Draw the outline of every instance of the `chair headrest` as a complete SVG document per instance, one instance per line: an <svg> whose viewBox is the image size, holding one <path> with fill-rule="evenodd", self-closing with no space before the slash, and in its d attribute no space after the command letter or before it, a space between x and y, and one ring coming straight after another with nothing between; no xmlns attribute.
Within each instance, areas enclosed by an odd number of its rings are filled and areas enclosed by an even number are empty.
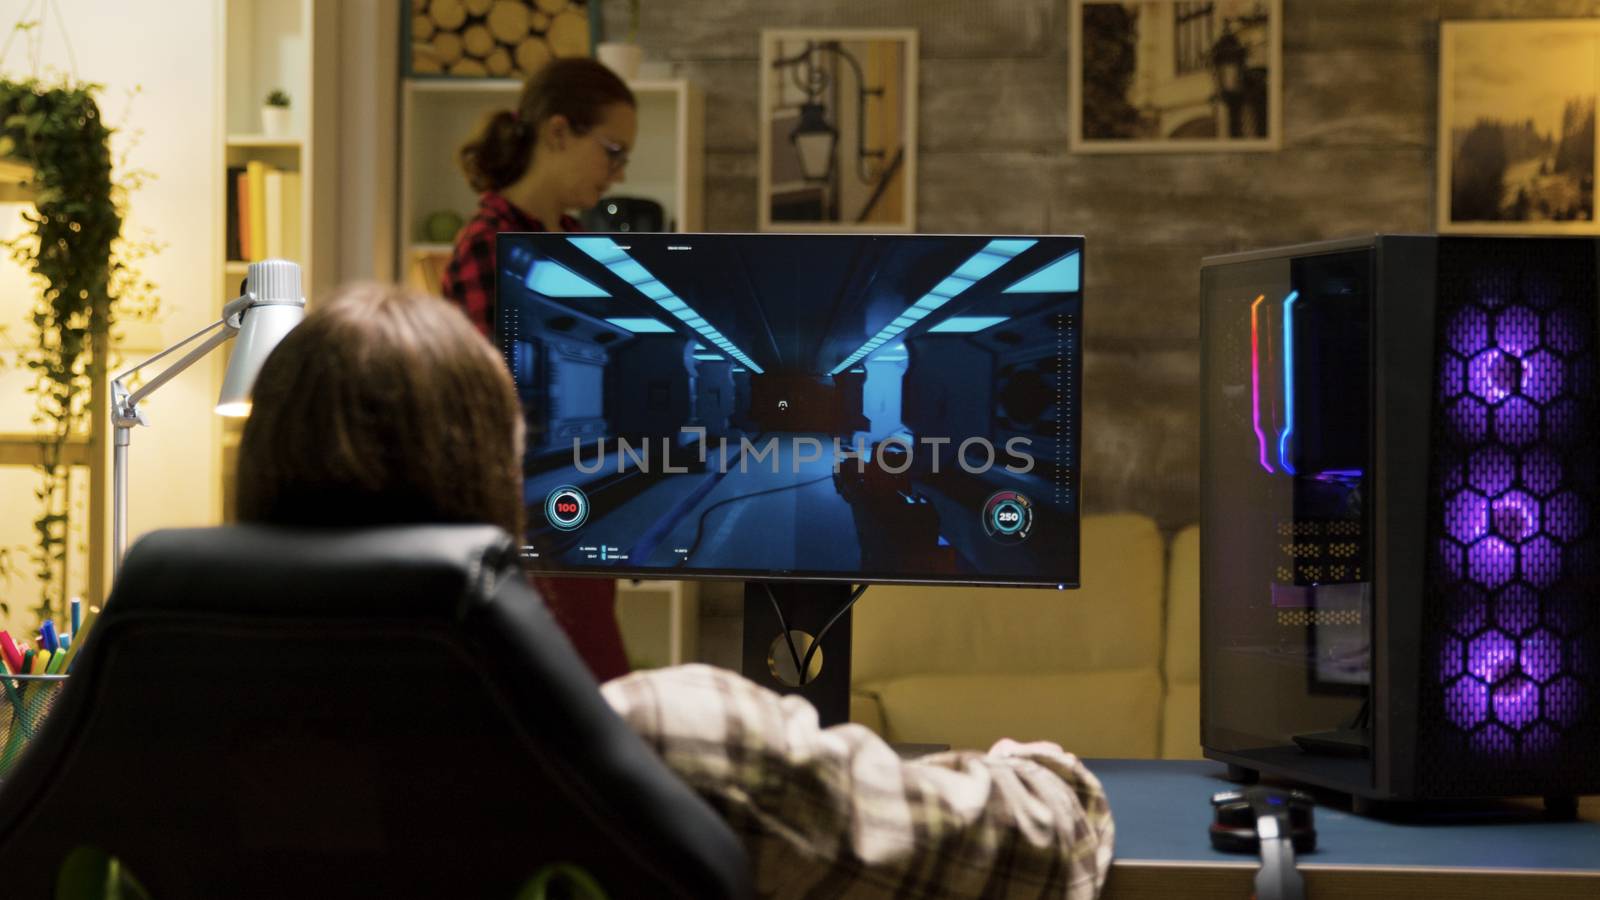
<svg viewBox="0 0 1600 900"><path fill-rule="evenodd" d="M517 575L517 547L508 534L494 525L427 525L325 530L248 525L156 531L143 538L129 551L107 604L118 615L148 611L350 616L455 616L467 598L490 596L498 582Z"/></svg>

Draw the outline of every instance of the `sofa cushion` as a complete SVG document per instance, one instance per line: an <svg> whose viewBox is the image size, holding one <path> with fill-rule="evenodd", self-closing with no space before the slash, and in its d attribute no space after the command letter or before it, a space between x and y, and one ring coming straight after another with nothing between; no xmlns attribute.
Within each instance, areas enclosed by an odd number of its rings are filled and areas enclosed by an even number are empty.
<svg viewBox="0 0 1600 900"><path fill-rule="evenodd" d="M1171 544L1167 582L1167 616L1164 669L1166 683L1162 754L1166 758L1197 758L1201 757L1199 732L1199 527L1192 525L1177 533Z"/></svg>
<svg viewBox="0 0 1600 900"><path fill-rule="evenodd" d="M1167 685L1164 701L1161 748L1161 757L1169 759L1202 759L1200 741L1199 703L1200 689L1198 683L1176 683Z"/></svg>
<svg viewBox="0 0 1600 900"><path fill-rule="evenodd" d="M849 708L849 720L853 723L863 725L881 737L888 739L887 726L881 698L875 693L857 687L852 689Z"/></svg>
<svg viewBox="0 0 1600 900"><path fill-rule="evenodd" d="M1055 741L1070 751L1088 757L1153 757L1157 754L1162 685L1154 668L1051 674L923 675L907 676L861 685L861 690L881 700L886 738L897 742L949 744L952 748L985 750L1001 737Z"/></svg>
<svg viewBox="0 0 1600 900"><path fill-rule="evenodd" d="M1083 517L1081 536L1081 589L1065 591L1028 588L992 588L879 585L871 588L856 607L853 619L852 682L857 686L915 674L969 674L1080 673L1146 667L1154 671L1160 666L1164 547L1153 520L1132 514Z"/></svg>

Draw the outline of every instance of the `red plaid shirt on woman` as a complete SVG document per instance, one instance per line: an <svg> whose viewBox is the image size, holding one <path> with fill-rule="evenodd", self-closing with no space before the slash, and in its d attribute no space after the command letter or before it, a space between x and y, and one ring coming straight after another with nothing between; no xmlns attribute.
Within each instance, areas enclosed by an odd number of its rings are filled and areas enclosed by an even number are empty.
<svg viewBox="0 0 1600 900"><path fill-rule="evenodd" d="M478 214L461 230L441 286L444 297L462 307L471 322L487 337L492 330L496 287L495 240L500 232L546 231L544 225L492 191L481 194ZM597 679L603 681L630 671L615 614L615 582L609 579L549 578L535 581L548 607ZM564 215L559 223L563 231L581 231L580 223Z"/></svg>
<svg viewBox="0 0 1600 900"><path fill-rule="evenodd" d="M444 297L460 306L480 332L487 336L493 328L497 272L495 261L495 239L500 232L542 232L548 230L542 222L519 209L497 192L484 192L480 197L478 213L463 228L457 236L451 260L444 274L441 289ZM564 214L559 222L562 232L581 231L580 223Z"/></svg>
<svg viewBox="0 0 1600 900"><path fill-rule="evenodd" d="M872 898L1059 898L1093 900L1105 882L1113 854L1113 824L1105 792L1081 761L1055 744L1000 741L986 753L954 750L906 762L864 725L847 724L821 729L812 704L799 697L782 697L731 672L701 664L638 672L602 685L606 700L673 770L725 818L749 850L760 898Z"/></svg>

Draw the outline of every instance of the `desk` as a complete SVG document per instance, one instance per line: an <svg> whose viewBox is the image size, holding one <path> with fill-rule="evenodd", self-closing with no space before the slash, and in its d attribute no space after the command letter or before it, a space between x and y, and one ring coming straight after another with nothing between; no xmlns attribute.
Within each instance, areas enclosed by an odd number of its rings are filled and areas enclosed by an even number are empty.
<svg viewBox="0 0 1600 900"><path fill-rule="evenodd" d="M1298 858L1309 900L1334 897L1403 898L1431 896L1491 900L1600 897L1600 798L1590 797L1580 805L1579 822L1546 821L1540 804L1518 801L1484 804L1472 814L1422 822L1395 822L1358 817L1337 807L1317 806L1318 850ZM1234 786L1223 777L1225 766L1214 761L1090 760L1086 764L1105 786L1116 826L1116 856L1103 896L1107 900L1158 898L1249 898L1258 862L1254 857L1213 851L1206 832L1212 817L1209 795Z"/></svg>

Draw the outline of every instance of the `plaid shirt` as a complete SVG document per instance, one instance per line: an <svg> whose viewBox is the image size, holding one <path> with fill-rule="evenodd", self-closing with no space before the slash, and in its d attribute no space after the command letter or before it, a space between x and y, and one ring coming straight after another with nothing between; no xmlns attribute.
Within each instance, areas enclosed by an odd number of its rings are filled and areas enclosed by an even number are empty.
<svg viewBox="0 0 1600 900"><path fill-rule="evenodd" d="M731 672L702 664L634 673L601 686L607 700L666 763L729 822L751 854L759 896L781 898L947 898L1060 897L1090 900L1102 887L1112 859L1113 824L1100 782L1075 757L1053 744L1001 741L987 753L954 750L906 762L864 726L849 724L820 729L814 708L801 697L781 697Z"/></svg>
<svg viewBox="0 0 1600 900"><path fill-rule="evenodd" d="M500 232L541 232L547 230L542 222L528 215L497 193L490 191L480 195L478 213L463 228L457 236L452 256L443 277L441 288L445 298L459 305L482 334L489 335L493 327L497 272L495 261L495 239ZM561 230L569 232L582 230L579 222L564 214L560 221Z"/></svg>

